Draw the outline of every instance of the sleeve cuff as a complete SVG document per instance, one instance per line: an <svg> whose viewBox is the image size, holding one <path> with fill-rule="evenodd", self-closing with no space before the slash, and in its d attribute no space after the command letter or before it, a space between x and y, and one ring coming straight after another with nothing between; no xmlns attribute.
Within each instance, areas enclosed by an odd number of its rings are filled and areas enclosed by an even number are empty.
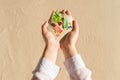
<svg viewBox="0 0 120 80"><path fill-rule="evenodd" d="M56 79L55 78L59 72L60 68L56 65L48 60L44 58L43 58L38 71L34 73L36 74L35 75L39 80L40 78L39 74L41 73L41 72L45 74L51 79L54 80L52 79Z"/></svg>
<svg viewBox="0 0 120 80"><path fill-rule="evenodd" d="M80 55L74 55L76 56L72 56L72 57L67 59L66 61L65 59L64 65L66 66L68 73L70 73L71 75L72 72L84 67L85 67L85 65Z"/></svg>

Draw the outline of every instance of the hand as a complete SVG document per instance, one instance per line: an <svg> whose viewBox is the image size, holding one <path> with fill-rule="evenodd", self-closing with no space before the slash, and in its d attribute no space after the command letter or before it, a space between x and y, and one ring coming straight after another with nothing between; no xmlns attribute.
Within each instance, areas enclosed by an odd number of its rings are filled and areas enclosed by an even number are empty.
<svg viewBox="0 0 120 80"><path fill-rule="evenodd" d="M43 59L43 57L47 59L53 63L55 64L57 56L57 50L58 50L60 46L58 41L56 40L54 36L51 32L47 30L48 22L45 22L42 26L41 30L42 28L42 35L46 44L46 46L43 53L42 57ZM31 80L37 80L39 79L35 76L33 76ZM37 67L39 67L40 64L39 63ZM34 70L34 72L35 72L35 71Z"/></svg>
<svg viewBox="0 0 120 80"><path fill-rule="evenodd" d="M56 46L54 47L58 48L60 47L59 43L53 34L47 29L48 23L46 20L45 22L42 26L42 33L44 40L46 44L46 46Z"/></svg>
<svg viewBox="0 0 120 80"><path fill-rule="evenodd" d="M60 44L59 43L51 32L47 30L48 22L45 22L42 26L42 33L44 40L46 44L45 51L44 49L43 57L44 57L49 60L53 62L54 64L56 62L57 54L58 48L59 50Z"/></svg>
<svg viewBox="0 0 120 80"><path fill-rule="evenodd" d="M62 38L60 42L60 46L63 51L64 55L66 59L77 54L77 51L75 45L77 41L79 32L79 27L76 20L73 20L73 27L72 31L68 33ZM72 16L71 13L67 10L65 11L64 9L62 12L67 14L68 16Z"/></svg>

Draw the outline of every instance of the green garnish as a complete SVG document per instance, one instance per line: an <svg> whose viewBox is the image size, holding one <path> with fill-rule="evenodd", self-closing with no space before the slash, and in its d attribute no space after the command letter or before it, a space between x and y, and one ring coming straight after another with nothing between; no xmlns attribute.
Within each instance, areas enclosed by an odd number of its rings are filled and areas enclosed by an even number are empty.
<svg viewBox="0 0 120 80"><path fill-rule="evenodd" d="M62 22L62 16L60 12L61 11L59 11L55 12L55 13L52 17L52 18L55 23Z"/></svg>

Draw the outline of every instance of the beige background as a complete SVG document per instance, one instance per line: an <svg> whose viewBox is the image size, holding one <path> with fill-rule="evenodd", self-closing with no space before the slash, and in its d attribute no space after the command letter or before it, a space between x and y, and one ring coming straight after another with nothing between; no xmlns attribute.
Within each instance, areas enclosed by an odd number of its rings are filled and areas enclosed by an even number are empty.
<svg viewBox="0 0 120 80"><path fill-rule="evenodd" d="M120 1L118 0L0 0L0 80L29 80L32 76L32 72L37 64L44 48L44 42L42 38L41 32L41 28L40 28L43 22L48 19L52 10L60 9L58 10L66 9L70 10L75 18L78 20L80 27L80 32L79 39L77 44L77 48L82 57L86 64L92 71L93 72L92 76L93 80L119 80L120 78L120 14ZM59 53L57 63L62 69L59 75L57 76L56 80L69 80L68 74L67 73L63 64L64 59L61 51L59 51Z"/></svg>

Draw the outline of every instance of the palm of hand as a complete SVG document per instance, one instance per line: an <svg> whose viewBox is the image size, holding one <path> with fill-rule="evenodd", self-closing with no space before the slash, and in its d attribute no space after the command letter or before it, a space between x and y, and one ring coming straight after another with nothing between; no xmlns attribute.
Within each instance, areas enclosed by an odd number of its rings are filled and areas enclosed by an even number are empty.
<svg viewBox="0 0 120 80"><path fill-rule="evenodd" d="M49 23L45 22L42 27L42 33L44 40L47 45L55 45L57 47L61 46L60 45L56 38L55 37L51 32L47 30L47 24Z"/></svg>
<svg viewBox="0 0 120 80"><path fill-rule="evenodd" d="M73 45L75 45L76 42L78 38L78 33L72 31L68 33L61 39L60 43L60 47L63 49Z"/></svg>
<svg viewBox="0 0 120 80"><path fill-rule="evenodd" d="M57 40L53 34L49 31L47 29L47 24L49 23L46 22L43 24L42 29L43 36L46 43L47 44L51 44L49 45L53 44L59 47L59 45L62 49L69 46L74 45L75 45L76 42L78 37L79 29L78 30L79 27L77 23L78 22L74 20L73 23L73 27L72 31L66 34L60 41L60 44L58 40L57 42ZM62 12L67 14L68 16L72 17L71 13L68 11L63 10Z"/></svg>

